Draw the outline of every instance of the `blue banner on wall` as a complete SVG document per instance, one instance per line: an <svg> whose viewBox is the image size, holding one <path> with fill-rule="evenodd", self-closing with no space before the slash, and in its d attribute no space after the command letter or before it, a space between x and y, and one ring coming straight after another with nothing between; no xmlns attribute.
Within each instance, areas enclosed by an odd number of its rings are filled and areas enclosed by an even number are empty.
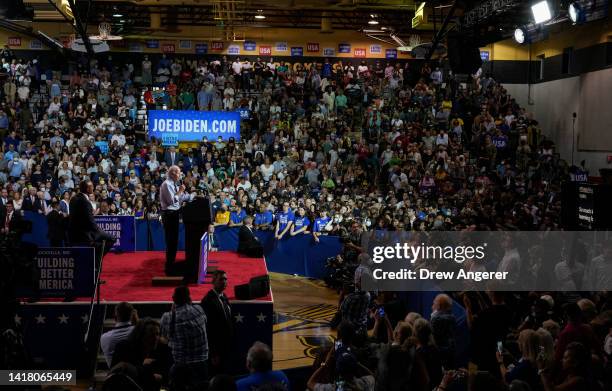
<svg viewBox="0 0 612 391"><path fill-rule="evenodd" d="M243 44L243 49L246 51L255 51L256 49L256 42L254 41L245 41Z"/></svg>
<svg viewBox="0 0 612 391"><path fill-rule="evenodd" d="M303 56L303 47L291 47L291 56L297 56L295 57L302 56Z"/></svg>
<svg viewBox="0 0 612 391"><path fill-rule="evenodd" d="M385 57L389 59L396 59L397 57L397 50L395 49L386 49L385 52Z"/></svg>
<svg viewBox="0 0 612 391"><path fill-rule="evenodd" d="M147 40L146 43L146 47L150 49L158 49L159 47L159 41L157 40Z"/></svg>
<svg viewBox="0 0 612 391"><path fill-rule="evenodd" d="M111 249L111 251L132 252L136 250L135 227L134 216L94 216L95 220L98 226L104 231L113 236L116 240Z"/></svg>
<svg viewBox="0 0 612 391"><path fill-rule="evenodd" d="M347 43L342 43L338 44L338 53L351 53L351 45Z"/></svg>
<svg viewBox="0 0 612 391"><path fill-rule="evenodd" d="M207 54L208 50L208 44L206 43L197 43L195 46L195 53L198 54Z"/></svg>
<svg viewBox="0 0 612 391"><path fill-rule="evenodd" d="M240 113L233 111L229 112L217 111L183 111L161 110L152 110L148 112L148 131L149 137L155 137L162 140L162 143L173 143L177 141L201 141L205 136L209 140L215 140L220 136L223 140L227 140L232 137L236 140L240 140Z"/></svg>
<svg viewBox="0 0 612 391"><path fill-rule="evenodd" d="M18 297L30 297L34 294L42 298L55 297L89 297L93 294L95 274L94 276L95 252L93 247L46 247L38 249L34 271L34 287L20 286L17 290Z"/></svg>

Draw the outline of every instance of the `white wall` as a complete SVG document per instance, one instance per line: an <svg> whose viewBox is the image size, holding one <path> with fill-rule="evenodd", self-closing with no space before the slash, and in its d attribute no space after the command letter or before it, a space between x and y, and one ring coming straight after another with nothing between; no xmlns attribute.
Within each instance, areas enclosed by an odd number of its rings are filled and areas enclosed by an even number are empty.
<svg viewBox="0 0 612 391"><path fill-rule="evenodd" d="M612 168L612 165L607 163L607 156L612 154L612 67L601 71L587 73L579 76L531 85L531 96L529 100L529 86L525 84L505 84L504 86L522 107L526 108L540 124L543 134L553 140L561 157L571 163L572 143L572 113L577 112L575 128L574 151L574 162L578 165L584 159L591 175L599 176L599 168Z"/></svg>

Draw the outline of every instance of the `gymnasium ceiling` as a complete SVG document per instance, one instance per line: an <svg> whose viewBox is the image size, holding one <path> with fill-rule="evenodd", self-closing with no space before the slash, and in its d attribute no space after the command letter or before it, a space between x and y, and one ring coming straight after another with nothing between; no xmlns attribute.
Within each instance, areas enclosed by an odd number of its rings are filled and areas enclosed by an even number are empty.
<svg viewBox="0 0 612 391"><path fill-rule="evenodd" d="M88 15L87 21L90 26L95 26L102 22L112 23L114 32L123 34L138 33L142 34L151 31L179 32L186 26L203 26L226 30L238 30L247 31L251 29L270 28L315 29L331 32L335 30L356 30L374 27L394 31L398 34L409 34L412 30L412 18L421 2L410 0L279 0L273 1L251 0L23 0L36 10L54 11L48 2L63 3L75 2L75 11L80 15ZM443 19L444 8L440 8L435 16L436 22L441 23ZM368 25L373 16L380 23L376 26ZM429 31L434 30L431 25L418 31ZM265 19L256 19L257 14L265 15ZM61 18L56 17L53 21L64 22Z"/></svg>

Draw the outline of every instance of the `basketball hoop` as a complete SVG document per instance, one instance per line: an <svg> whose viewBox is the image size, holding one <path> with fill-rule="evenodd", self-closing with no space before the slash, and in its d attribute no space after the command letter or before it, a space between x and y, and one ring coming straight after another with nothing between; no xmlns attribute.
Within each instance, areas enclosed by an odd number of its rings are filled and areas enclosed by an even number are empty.
<svg viewBox="0 0 612 391"><path fill-rule="evenodd" d="M98 31L99 29L99 35L90 36L89 38L93 40L106 41L110 41L121 40L124 38L121 36L115 35L111 35L111 27L110 23L104 22L99 24Z"/></svg>
<svg viewBox="0 0 612 391"><path fill-rule="evenodd" d="M413 48L421 44L421 37L418 35L411 35L409 39L409 46Z"/></svg>

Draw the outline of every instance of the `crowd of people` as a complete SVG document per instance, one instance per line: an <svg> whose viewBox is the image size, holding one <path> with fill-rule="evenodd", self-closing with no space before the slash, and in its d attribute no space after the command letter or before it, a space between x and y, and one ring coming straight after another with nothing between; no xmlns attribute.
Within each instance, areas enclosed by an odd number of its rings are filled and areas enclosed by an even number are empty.
<svg viewBox="0 0 612 391"><path fill-rule="evenodd" d="M322 355L307 385L312 390L365 390L448 389L469 381L473 390L503 390L509 386L535 391L599 390L611 384L610 296L604 292L585 296L484 293L441 295L434 300L430 319L408 312L399 296L386 292L370 293L359 289L366 255L360 256L359 237L364 230L560 230L561 186L570 176L570 167L555 151L555 145L544 137L536 120L487 74L464 83L447 70L416 62L360 62L326 59L320 63L304 64L267 59L159 57L155 62L146 55L133 62L121 62L109 56L71 63L69 70L21 57L10 51L2 51L0 121L0 193L2 233L9 231L22 210L46 215L53 226L50 236L62 232L62 219L70 215L70 201L81 181L91 181L94 189L88 194L96 215L132 215L139 219L159 220L159 189L171 166L179 166L187 193L208 193L217 225L240 225L252 215L254 228L275 230L277 240L296 235L311 235L314 242L326 234L342 236L346 247L342 257L357 268L353 285L344 287L339 306L338 343ZM197 385L212 377L210 389L231 389L232 379L207 376L213 363L211 375L226 373L221 354L206 335L207 323L206 304L192 305L187 290L176 290L173 309L158 323L146 319L130 324L131 309L117 310L121 337L128 338L107 354L107 361L147 389L156 389L169 380L186 379ZM240 140L204 139L188 148L168 146L146 136L146 112L151 109L214 110L240 110L244 115ZM269 381L289 390L285 375L271 372L271 349L258 343L249 353L250 383L237 389L252 389ZM479 369L475 372L457 361L456 321L451 310L454 301L466 306L471 337L468 358ZM65 242L65 235L49 237L56 246Z"/></svg>
<svg viewBox="0 0 612 391"><path fill-rule="evenodd" d="M340 321L335 344L319 348L306 388L311 391L338 390L365 391L444 390L497 391L517 390L528 391L605 391L612 383L612 311L609 300L602 307L603 294L597 303L585 298L567 303L560 294L531 294L525 297L503 292L466 292L452 296L442 293L434 297L430 318L409 310L398 296L390 292L373 295L360 289L357 279L357 289L347 290L341 298L339 308ZM172 390L214 390L218 391L291 390L290 379L281 371L272 370L273 357L270 346L256 341L246 355L245 369L237 370L229 365L237 352L230 350L234 336L231 307L224 293L227 282L227 275L220 270L213 274L213 287L198 305L193 303L186 286L175 288L172 309L163 315L160 322L147 318L141 320L131 304L124 302L116 305L116 326L102 336L101 345L111 372L103 388L132 390L133 381L145 390L158 390L168 384ZM460 321L453 313L454 300L459 300L466 307L469 341L467 356L461 358L457 329ZM249 374L237 379L229 374L237 372Z"/></svg>
<svg viewBox="0 0 612 391"><path fill-rule="evenodd" d="M306 68L299 63L229 60L225 58L211 61L161 58L154 67L146 55L139 70L129 63L120 68L115 62L92 61L89 72L77 67L68 80L61 73L18 58L3 58L4 77L0 110L2 205L12 201L14 209L47 214L55 208L68 215L68 202L81 180L91 179L96 187L90 198L96 214L114 214L159 219L159 188L170 166L179 165L188 192L207 191L211 196L217 224L240 223L246 214L254 215L256 229L289 204L289 226L302 206L307 226L302 235L326 229L336 233L356 222L365 229L424 230L435 228L458 229L475 226L481 229L555 229L559 227L560 185L568 176L569 167L554 151L554 145L542 136L536 121L497 83L488 76L465 88L450 75L442 78L440 69L378 62L374 65L325 61ZM194 148L163 147L160 140L148 140L145 135L146 109L246 110L248 118L243 121L241 140L204 139ZM318 218L329 219L331 224L314 224Z"/></svg>

